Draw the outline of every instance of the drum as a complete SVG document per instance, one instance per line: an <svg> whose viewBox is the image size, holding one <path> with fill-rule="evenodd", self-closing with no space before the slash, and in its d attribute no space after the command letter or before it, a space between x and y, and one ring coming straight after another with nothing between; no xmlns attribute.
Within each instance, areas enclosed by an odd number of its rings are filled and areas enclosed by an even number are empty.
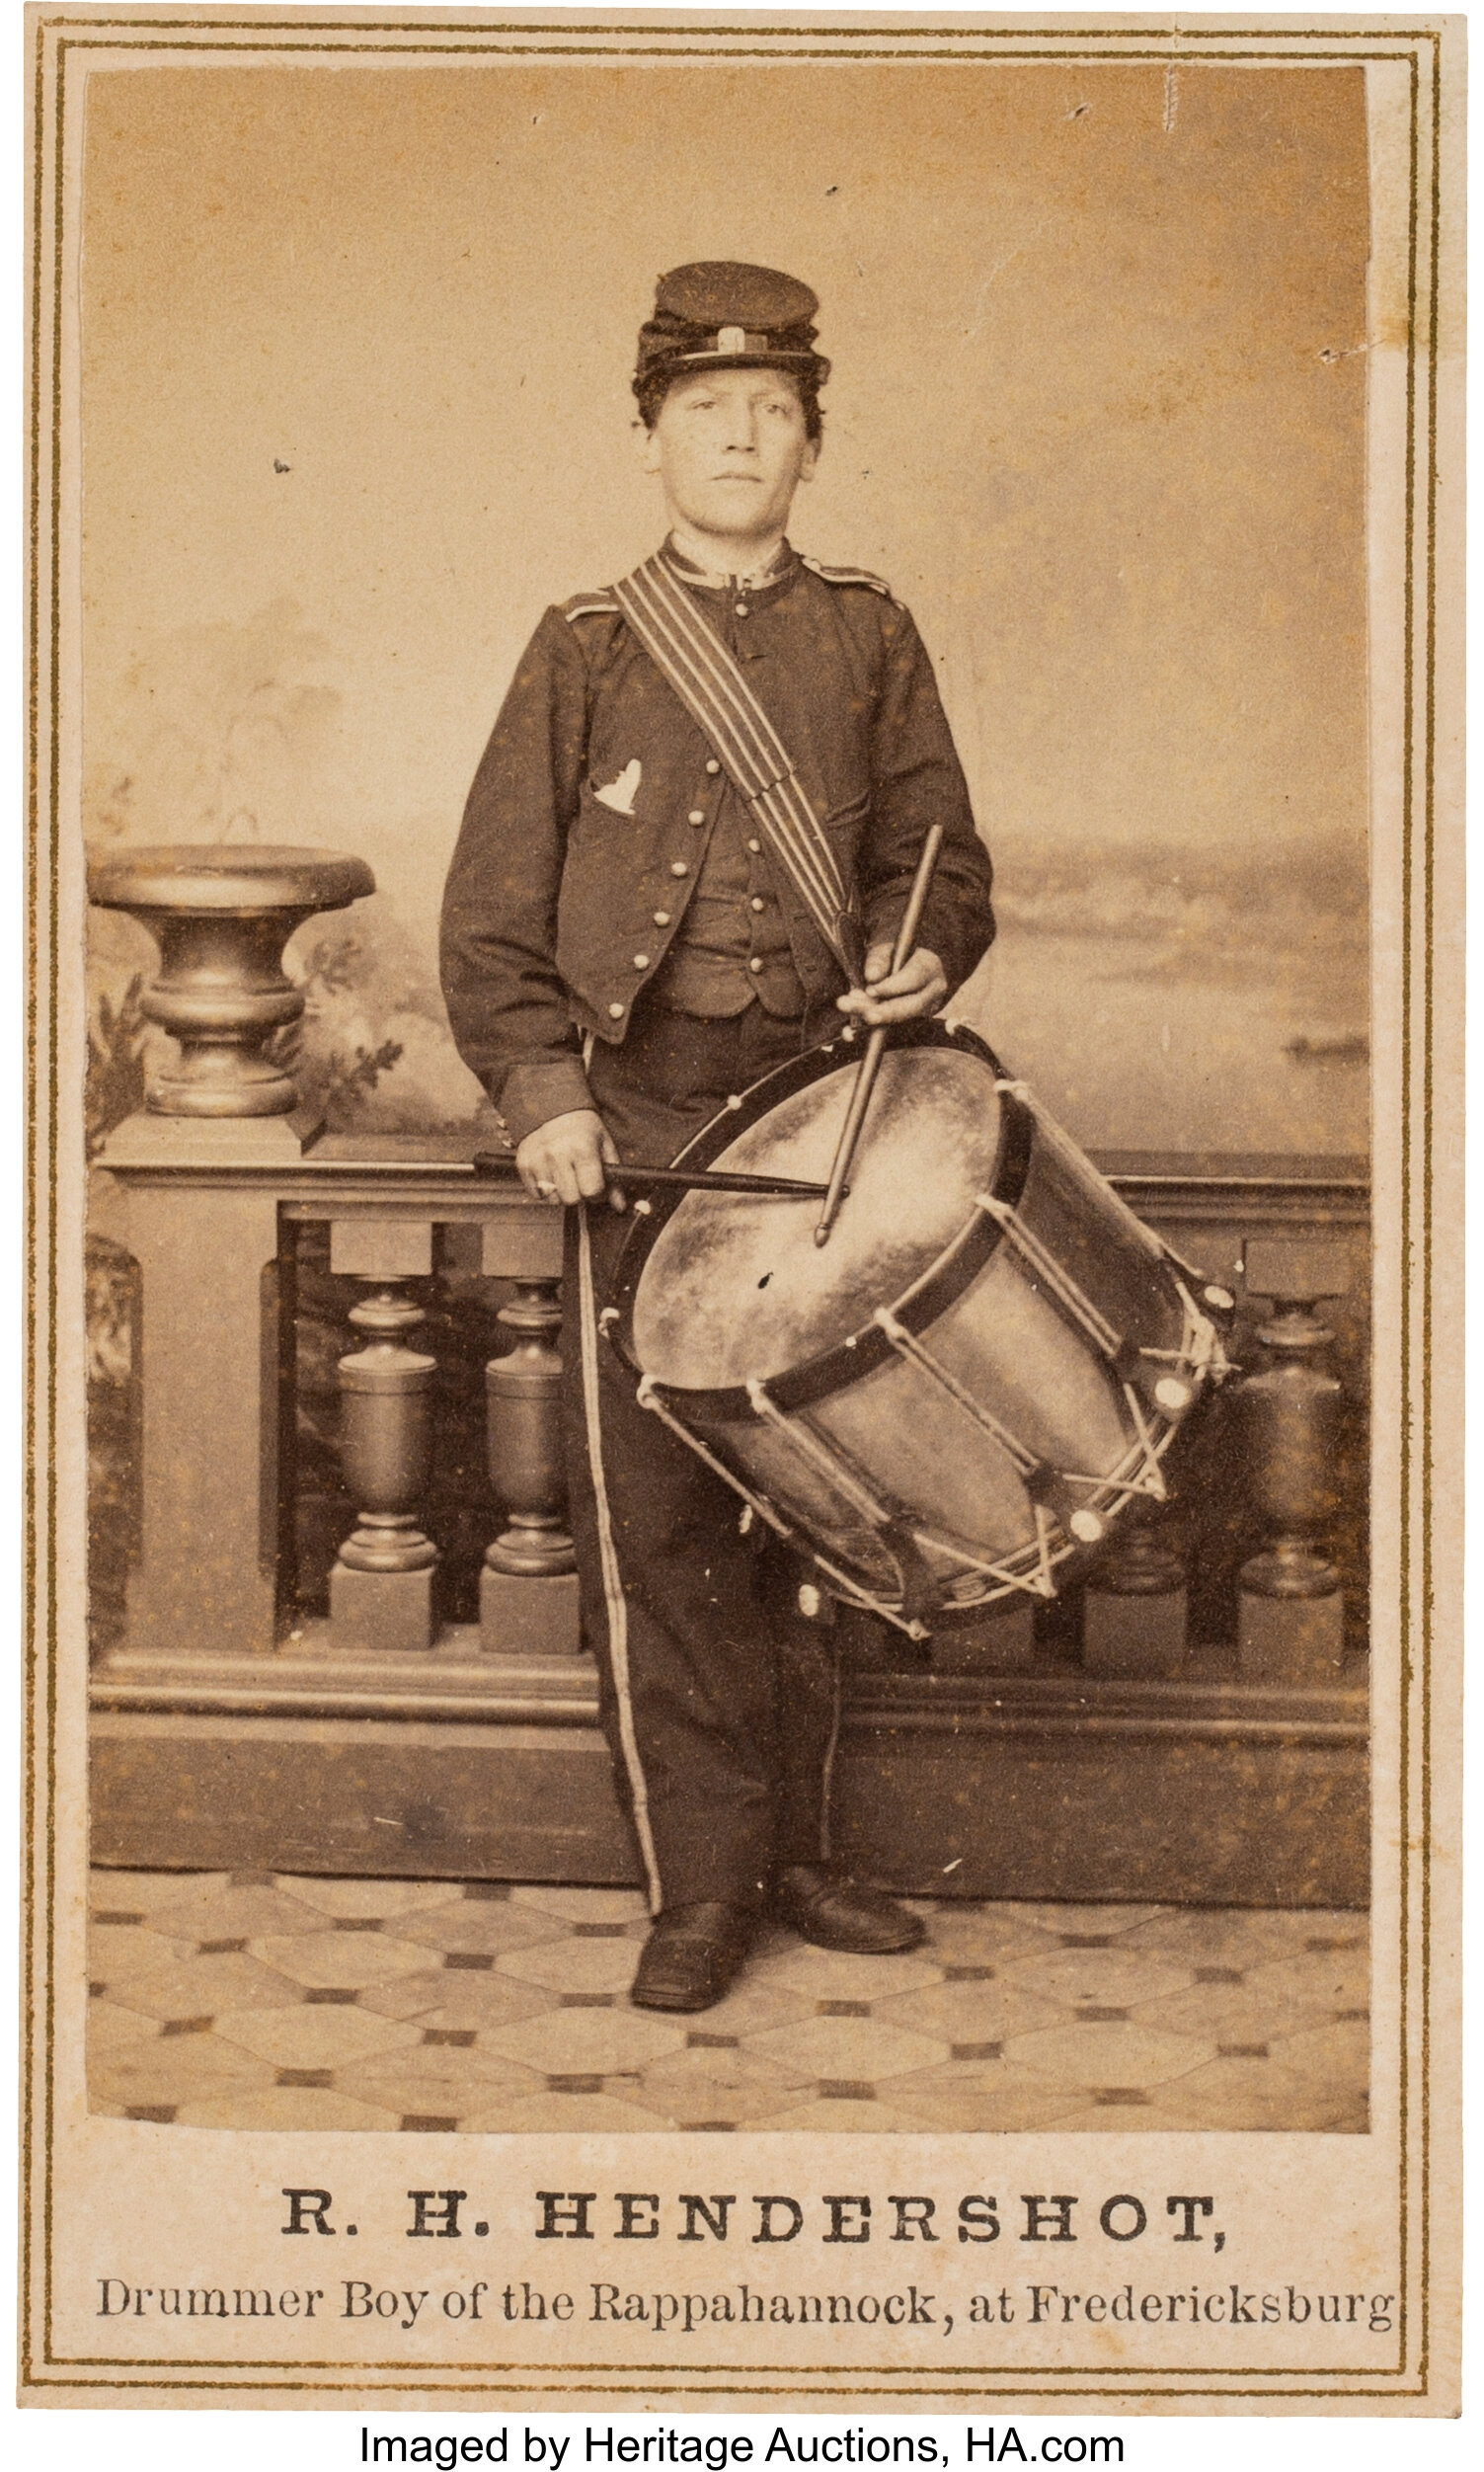
<svg viewBox="0 0 1484 2472"><path fill-rule="evenodd" d="M1212 1315L1231 1304L1190 1271L1137 1219L1035 1100L966 1026L930 1020L893 1031L851 1169L850 1188L827 1244L816 1245L819 1201L690 1191L639 1203L600 1324L639 1379L639 1397L733 1486L756 1515L810 1555L831 1595L879 1613L915 1636L1015 1595L1053 1596L1061 1564L1097 1546L1132 1498L1165 1494L1161 1461L1207 1381L1226 1367ZM681 1164L825 1181L864 1042L856 1029L782 1066L729 1105L681 1154Z"/></svg>

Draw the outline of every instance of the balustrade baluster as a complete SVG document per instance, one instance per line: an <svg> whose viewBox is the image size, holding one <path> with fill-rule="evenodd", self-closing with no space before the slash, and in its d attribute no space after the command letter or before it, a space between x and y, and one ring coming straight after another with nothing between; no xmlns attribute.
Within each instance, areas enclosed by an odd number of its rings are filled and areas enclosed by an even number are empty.
<svg viewBox="0 0 1484 2472"><path fill-rule="evenodd" d="M1235 1404L1251 1504L1272 1532L1266 1549L1243 1564L1239 1581L1238 1663L1244 1679L1309 1682L1335 1676L1343 1660L1344 1610L1339 1570L1315 1547L1340 1508L1338 1457L1344 1396L1340 1381L1314 1361L1335 1336L1312 1311L1316 1303L1346 1294L1349 1272L1340 1246L1253 1240L1246 1251L1246 1291L1273 1300L1274 1315L1254 1335L1270 1360L1238 1385Z"/></svg>
<svg viewBox="0 0 1484 2472"><path fill-rule="evenodd" d="M581 1647L573 1541L566 1528L567 1496L561 1410L562 1361L556 1342L561 1328L560 1285L551 1256L553 1235L560 1260L560 1229L538 1219L527 1239L534 1246L527 1265L511 1262L511 1214L486 1226L485 1257L515 1277L515 1292L496 1318L518 1335L514 1349L490 1361L486 1370L488 1460L492 1490L506 1513L507 1525L486 1550L480 1596L482 1648L489 1654L507 1656L575 1655Z"/></svg>
<svg viewBox="0 0 1484 2472"><path fill-rule="evenodd" d="M566 1491L560 1420L561 1357L554 1343L562 1319L557 1281L518 1282L514 1298L496 1315L499 1322L520 1334L514 1349L491 1360L486 1369L489 1469L492 1486L511 1523L489 1547L484 1560L492 1572L543 1578L563 1575L575 1569L573 1543L564 1526Z"/></svg>
<svg viewBox="0 0 1484 2472"><path fill-rule="evenodd" d="M331 1271L371 1283L374 1292L351 1310L349 1318L368 1344L340 1360L343 1469L359 1508L356 1528L342 1546L331 1575L331 1615L335 1649L343 1653L427 1652L432 1641L432 1579L438 1552L417 1523L431 1468L433 1358L406 1345L427 1318L423 1307L403 1292L409 1280L429 1277L432 1267L430 1226L415 1223L349 1221L331 1225Z"/></svg>
<svg viewBox="0 0 1484 2472"><path fill-rule="evenodd" d="M1177 1676L1185 1661L1187 1642L1187 1594L1185 1565L1154 1503L1136 1499L1129 1504L1105 1552L1089 1574L1083 1601L1082 1662L1086 1672L1130 1679Z"/></svg>

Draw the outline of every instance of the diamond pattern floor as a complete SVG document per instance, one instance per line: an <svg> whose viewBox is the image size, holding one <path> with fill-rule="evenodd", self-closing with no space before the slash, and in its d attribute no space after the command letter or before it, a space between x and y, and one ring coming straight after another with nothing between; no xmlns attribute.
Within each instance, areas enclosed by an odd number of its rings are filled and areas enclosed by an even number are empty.
<svg viewBox="0 0 1484 2472"><path fill-rule="evenodd" d="M670 2019L632 2009L625 1998L647 1925L638 1893L579 1888L99 1871L92 1875L90 2083L93 2109L117 2116L209 2126L520 2131L554 2129L985 2130L1173 2128L1365 2130L1368 2059L1366 1917L1351 1913L922 1903L929 1940L907 1956L857 1958L818 1952L781 1930L767 1933L733 1993L701 2017Z"/></svg>

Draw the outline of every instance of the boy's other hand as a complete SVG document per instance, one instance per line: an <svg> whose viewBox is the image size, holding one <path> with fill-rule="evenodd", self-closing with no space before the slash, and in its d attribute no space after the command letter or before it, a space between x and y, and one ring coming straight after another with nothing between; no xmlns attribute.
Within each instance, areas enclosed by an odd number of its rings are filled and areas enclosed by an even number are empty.
<svg viewBox="0 0 1484 2472"><path fill-rule="evenodd" d="M515 1155L516 1167L526 1191L535 1199L573 1205L583 1200L595 1200L607 1189L610 1205L621 1212L627 1205L619 1187L608 1184L607 1170L620 1168L619 1153L597 1112L580 1109L551 1118L520 1142Z"/></svg>
<svg viewBox="0 0 1484 2472"><path fill-rule="evenodd" d="M881 943L871 946L864 964L865 989L850 991L837 999L839 1010L856 1015L871 1027L921 1017L935 1012L949 995L946 974L939 956L924 948L917 948L898 972L892 972L892 945Z"/></svg>

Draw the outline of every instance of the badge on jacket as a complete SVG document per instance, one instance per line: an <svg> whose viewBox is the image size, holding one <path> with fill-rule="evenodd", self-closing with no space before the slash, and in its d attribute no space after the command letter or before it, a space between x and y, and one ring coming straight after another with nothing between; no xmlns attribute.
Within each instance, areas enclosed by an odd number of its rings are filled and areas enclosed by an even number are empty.
<svg viewBox="0 0 1484 2472"><path fill-rule="evenodd" d="M612 782L594 789L594 798L616 813L632 816L642 774L641 760L636 758L629 762Z"/></svg>

